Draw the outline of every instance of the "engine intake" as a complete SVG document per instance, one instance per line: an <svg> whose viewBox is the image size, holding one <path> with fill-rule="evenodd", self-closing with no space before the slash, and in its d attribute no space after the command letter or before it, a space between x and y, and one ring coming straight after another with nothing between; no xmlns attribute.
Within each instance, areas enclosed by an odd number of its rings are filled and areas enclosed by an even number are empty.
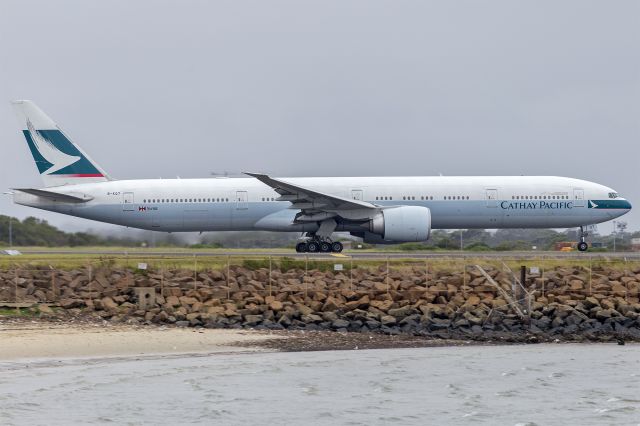
<svg viewBox="0 0 640 426"><path fill-rule="evenodd" d="M416 206L402 206L398 207L385 209L376 215L369 223L369 231L383 240L387 242L418 242L428 240L431 228L431 216L429 208Z"/></svg>

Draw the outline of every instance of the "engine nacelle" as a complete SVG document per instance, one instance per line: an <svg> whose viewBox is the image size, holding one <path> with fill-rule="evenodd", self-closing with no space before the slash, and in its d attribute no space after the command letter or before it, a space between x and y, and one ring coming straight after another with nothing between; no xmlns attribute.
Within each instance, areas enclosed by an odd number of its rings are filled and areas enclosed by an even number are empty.
<svg viewBox="0 0 640 426"><path fill-rule="evenodd" d="M365 242L380 243L418 242L428 240L431 228L431 216L429 208L416 206L400 206L402 207L388 208L383 210L369 222L369 232L366 232L364 236Z"/></svg>

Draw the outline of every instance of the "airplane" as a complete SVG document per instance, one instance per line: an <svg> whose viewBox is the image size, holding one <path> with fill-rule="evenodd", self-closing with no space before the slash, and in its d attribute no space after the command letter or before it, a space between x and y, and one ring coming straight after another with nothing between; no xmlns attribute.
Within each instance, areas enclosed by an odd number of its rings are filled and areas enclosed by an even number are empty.
<svg viewBox="0 0 640 426"><path fill-rule="evenodd" d="M321 177L277 178L261 173L245 172L249 177L227 178L115 180L77 145L71 141L55 123L30 100L12 101L28 146L44 183L44 188L13 188L13 203L63 214L129 227L163 232L252 231L301 232L304 236L296 245L296 252L342 252L343 244L331 238L334 232L347 232L367 243L386 244L427 241L432 229L564 228L577 227L580 231L579 251L588 250L586 226L611 220L626 214L633 206L610 187L579 179L549 176L440 176L418 177Z"/></svg>

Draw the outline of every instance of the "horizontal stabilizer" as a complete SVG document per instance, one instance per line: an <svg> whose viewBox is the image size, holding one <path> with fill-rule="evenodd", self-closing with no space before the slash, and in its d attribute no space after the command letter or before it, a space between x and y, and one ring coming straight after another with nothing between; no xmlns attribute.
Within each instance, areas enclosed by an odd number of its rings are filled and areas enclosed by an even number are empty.
<svg viewBox="0 0 640 426"><path fill-rule="evenodd" d="M65 202L72 203L81 203L88 202L94 198L86 195L79 195L63 194L52 191L44 190L40 189L24 188L16 188L15 191L19 191L40 197L46 198L55 201Z"/></svg>

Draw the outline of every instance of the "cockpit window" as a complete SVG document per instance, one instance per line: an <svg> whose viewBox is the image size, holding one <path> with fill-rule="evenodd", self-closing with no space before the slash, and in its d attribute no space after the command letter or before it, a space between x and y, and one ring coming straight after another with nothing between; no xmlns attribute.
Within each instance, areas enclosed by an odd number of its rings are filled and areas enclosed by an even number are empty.
<svg viewBox="0 0 640 426"><path fill-rule="evenodd" d="M609 198L612 199L618 198L622 197L617 193L613 192L609 193L608 194Z"/></svg>

